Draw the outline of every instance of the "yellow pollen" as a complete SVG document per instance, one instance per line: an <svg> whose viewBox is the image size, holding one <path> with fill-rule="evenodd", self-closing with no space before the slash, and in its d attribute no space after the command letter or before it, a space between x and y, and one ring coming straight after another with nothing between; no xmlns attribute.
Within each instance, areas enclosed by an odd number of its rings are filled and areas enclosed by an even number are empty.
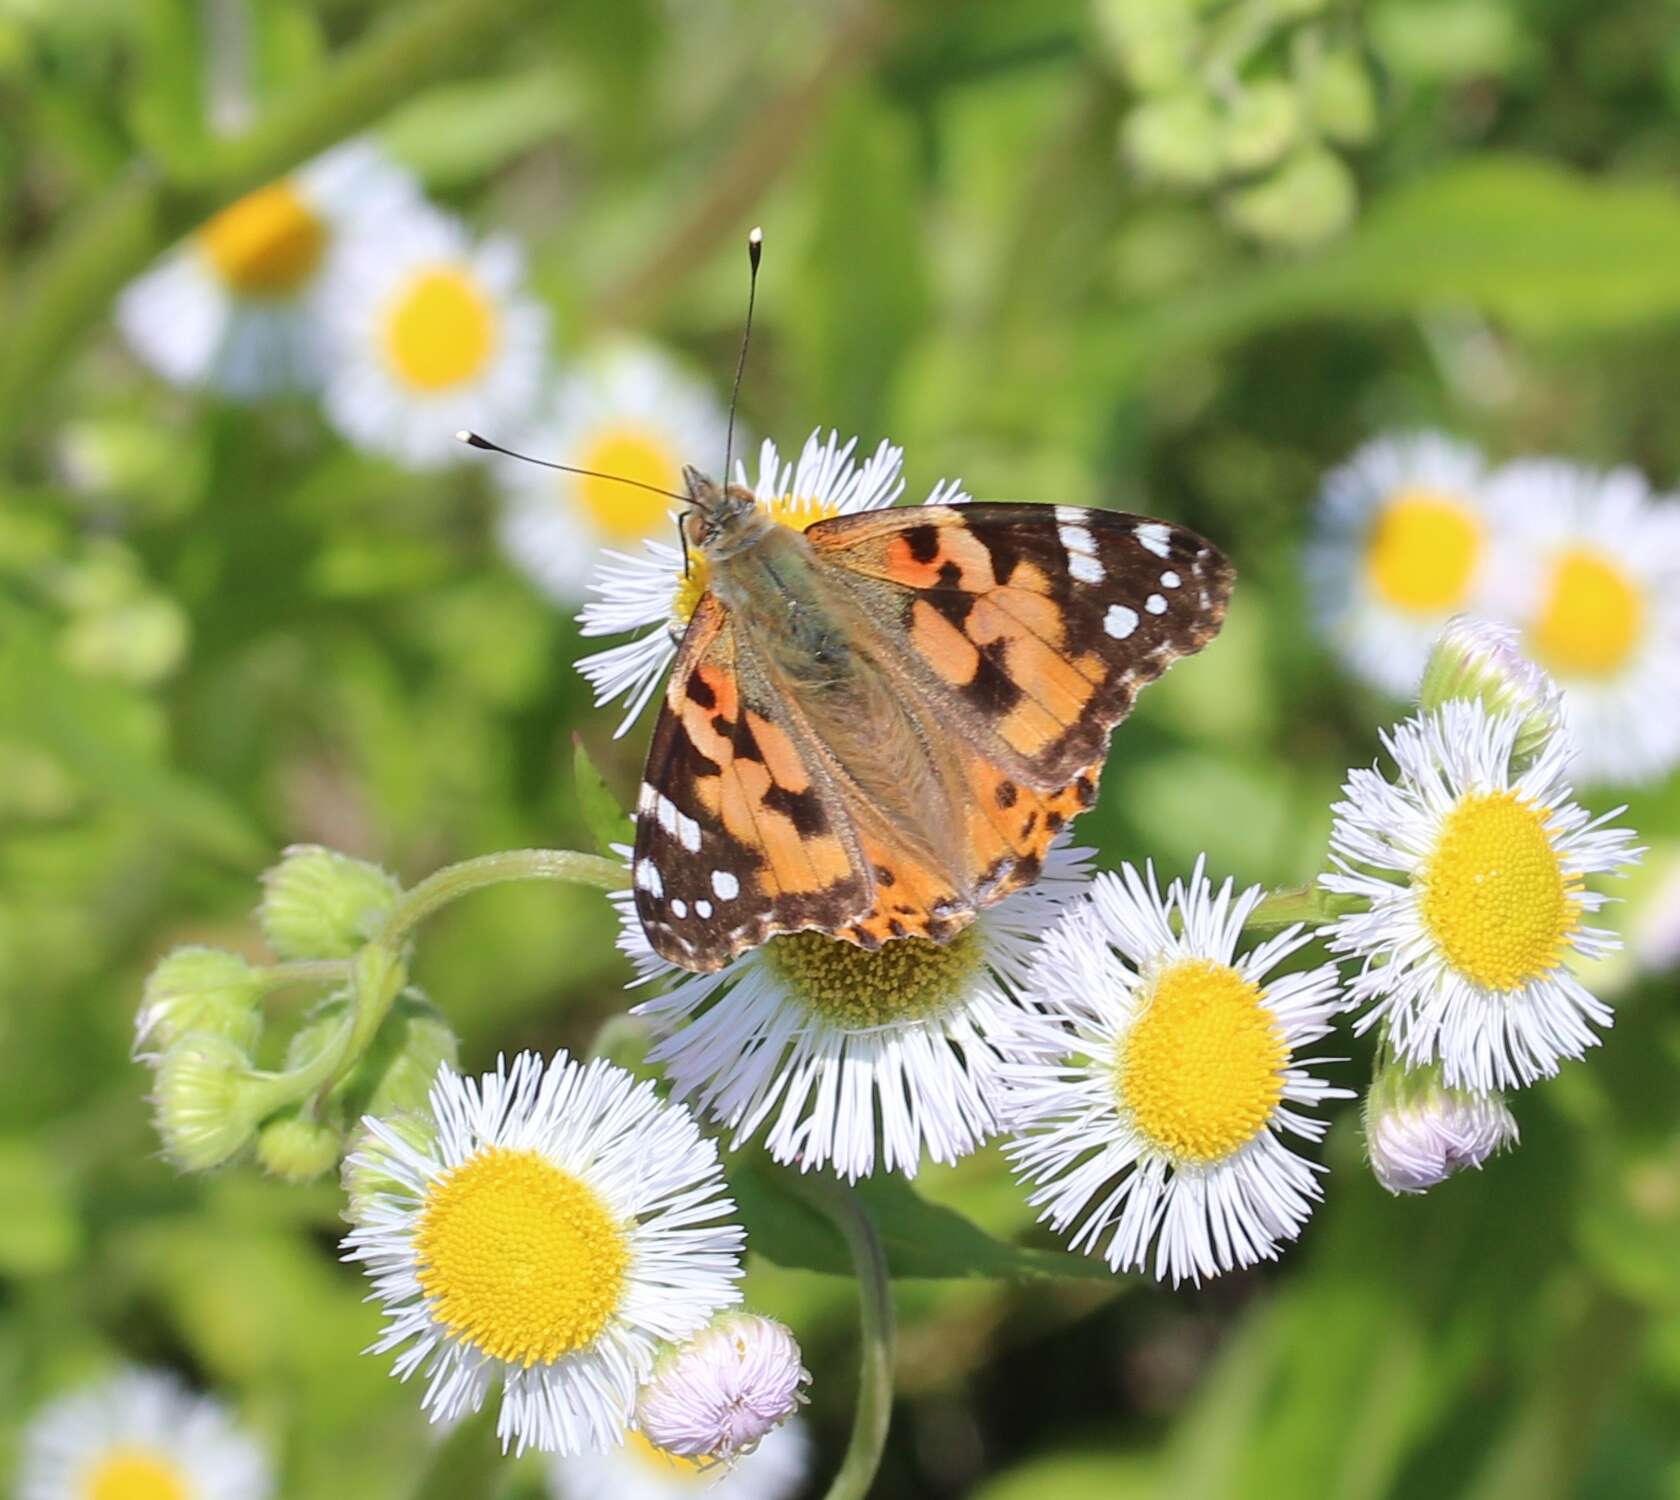
<svg viewBox="0 0 1680 1500"><path fill-rule="evenodd" d="M314 275L326 247L326 227L289 183L282 181L254 191L213 216L198 232L198 240L219 278L235 292L252 297L283 297L294 293Z"/></svg>
<svg viewBox="0 0 1680 1500"><path fill-rule="evenodd" d="M982 941L971 926L943 945L918 936L891 940L874 952L815 931L776 936L765 946L765 955L792 993L818 1017L845 1031L864 1031L900 1022L930 1019L952 1009L965 997L983 962Z"/></svg>
<svg viewBox="0 0 1680 1500"><path fill-rule="evenodd" d="M1417 876L1423 921L1451 966L1478 984L1496 991L1510 991L1549 971L1560 959L1580 914L1581 877L1566 874L1544 825L1544 815L1511 791L1467 796L1450 813L1435 848Z"/></svg>
<svg viewBox="0 0 1680 1500"><path fill-rule="evenodd" d="M713 1462L672 1453L654 1444L639 1430L631 1430L626 1437L624 1446L626 1454L645 1467L671 1480L686 1484L690 1481L702 1482L710 1478L717 1465Z"/></svg>
<svg viewBox="0 0 1680 1500"><path fill-rule="evenodd" d="M435 265L415 274L387 312L385 330L386 352L395 374L406 386L431 394L471 380L480 375L494 353L498 334L496 309L468 271L452 265Z"/></svg>
<svg viewBox="0 0 1680 1500"><path fill-rule="evenodd" d="M1645 613L1644 595L1622 567L1608 557L1584 547L1567 550L1555 560L1546 603L1529 636L1534 654L1547 668L1566 676L1611 676L1626 664L1641 640Z"/></svg>
<svg viewBox="0 0 1680 1500"><path fill-rule="evenodd" d="M433 1303L433 1316L454 1337L495 1358L527 1367L552 1361L590 1344L612 1318L622 1295L630 1256L626 1234L591 1187L531 1151L489 1147L430 1185L414 1240L420 1286Z"/></svg>
<svg viewBox="0 0 1680 1500"><path fill-rule="evenodd" d="M609 542L623 545L634 542L666 528L666 517L676 502L643 489L601 478L579 477L575 479L577 497L600 536ZM682 494L681 466L660 440L628 427L602 432L575 461L578 466L654 486L674 494Z"/></svg>
<svg viewBox="0 0 1680 1500"><path fill-rule="evenodd" d="M117 1448L102 1457L86 1474L82 1484L81 1500L191 1500L192 1492L175 1464L154 1452L141 1448Z"/></svg>
<svg viewBox="0 0 1680 1500"><path fill-rule="evenodd" d="M816 522L839 514L838 508L828 503L811 497L783 494L768 498L757 496L757 501L777 524L803 532ZM709 587L709 566L705 557L690 548L688 577L680 578L673 599L672 616L679 623L686 624Z"/></svg>
<svg viewBox="0 0 1680 1500"><path fill-rule="evenodd" d="M1282 1095L1288 1051L1275 1019L1264 1007L1262 990L1229 966L1198 957L1171 963L1156 977L1143 1012L1124 1041L1115 1073L1119 1097L1141 1133L1174 1163L1208 1164L1227 1158L1258 1135L1265 1127Z"/></svg>
<svg viewBox="0 0 1680 1500"><path fill-rule="evenodd" d="M1371 585L1382 599L1399 610L1432 615L1450 609L1464 600L1482 545L1482 526L1473 513L1453 496L1422 489L1406 489L1390 498L1376 519L1368 540L1365 562Z"/></svg>

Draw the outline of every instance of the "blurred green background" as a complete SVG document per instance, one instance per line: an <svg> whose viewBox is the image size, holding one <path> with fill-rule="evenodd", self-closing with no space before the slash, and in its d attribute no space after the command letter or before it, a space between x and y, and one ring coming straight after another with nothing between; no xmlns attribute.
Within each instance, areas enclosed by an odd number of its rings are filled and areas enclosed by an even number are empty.
<svg viewBox="0 0 1680 1500"><path fill-rule="evenodd" d="M586 845L569 770L577 733L620 795L633 788L646 727L617 742L575 671L577 628L502 559L482 467L413 474L345 445L305 399L238 406L168 388L126 353L110 322L112 296L207 211L340 138L370 129L443 206L523 239L560 359L614 330L658 339L726 390L744 308L743 232L762 222L768 244L742 419L792 450L816 424L905 445L910 495L959 474L974 496L1120 505L1193 524L1234 555L1243 583L1218 646L1154 691L1117 741L1100 806L1080 827L1108 864L1147 856L1178 873L1200 852L1240 881L1301 882L1317 869L1339 780L1399 712L1338 675L1306 612L1298 559L1320 473L1381 430L1438 424L1502 457L1537 449L1640 467L1662 488L1680 471L1680 4L1497 0L742 3L571 0L0 0L0 1129L0 1474L32 1406L121 1358L171 1366L230 1396L281 1456L287 1497L406 1495L427 1459L416 1395L359 1352L377 1327L360 1274L336 1263L337 1186L285 1187L247 1167L188 1181L159 1162L129 1041L143 975L172 944L209 941L254 953L255 878L285 843L313 839L377 860L411 881L447 860L520 844ZM1364 1170L1355 1109L1330 1134L1327 1204L1281 1265L1175 1292L1136 1282L903 1281L898 1420L876 1493L884 1497L1680 1496L1680 1052L1672 978L1624 970L1609 1044L1517 1101L1522 1149L1421 1199L1389 1200ZM469 1068L521 1047L581 1046L627 1002L605 903L585 890L505 888L454 907L426 931L415 975L459 1027ZM754 1260L748 1296L796 1327L812 1367L819 1484L846 1442L854 1320L849 1282ZM920 1184L1000 1235L1030 1232L1021 1198L990 1151ZM205 68L230 9L251 49L252 132L218 139L207 122ZM1680 795L1672 785L1638 794L1626 819L1655 847L1680 838Z"/></svg>

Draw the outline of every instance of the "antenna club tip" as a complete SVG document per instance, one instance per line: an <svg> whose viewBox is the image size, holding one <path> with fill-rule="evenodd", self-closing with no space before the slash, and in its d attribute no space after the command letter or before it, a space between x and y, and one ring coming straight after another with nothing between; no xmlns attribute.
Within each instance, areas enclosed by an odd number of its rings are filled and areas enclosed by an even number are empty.
<svg viewBox="0 0 1680 1500"><path fill-rule="evenodd" d="M468 446L484 450L490 450L494 447L485 439L475 432L462 428L455 433L456 440Z"/></svg>
<svg viewBox="0 0 1680 1500"><path fill-rule="evenodd" d="M749 244L755 246L761 246L763 239L763 231L761 226L755 226L749 233L748 238Z"/></svg>

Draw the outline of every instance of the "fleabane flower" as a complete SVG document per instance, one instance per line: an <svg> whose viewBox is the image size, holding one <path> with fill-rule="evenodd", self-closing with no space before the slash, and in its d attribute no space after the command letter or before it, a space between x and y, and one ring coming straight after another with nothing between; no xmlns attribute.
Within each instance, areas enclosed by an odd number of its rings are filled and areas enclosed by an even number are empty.
<svg viewBox="0 0 1680 1500"><path fill-rule="evenodd" d="M727 1465L674 1455L653 1445L642 1432L632 1429L620 1447L553 1461L549 1470L549 1491L555 1500L701 1500L789 1500L802 1490L810 1471L810 1440L801 1420L795 1417L769 1433L751 1453L740 1456Z"/></svg>
<svg viewBox="0 0 1680 1500"><path fill-rule="evenodd" d="M660 1346L693 1335L721 1308L737 1302L743 1232L730 1222L716 1146L701 1135L687 1110L660 1102L652 1086L601 1060L583 1066L558 1052L549 1064L525 1052L476 1081L441 1068L426 1117L363 1121L368 1135L347 1163L347 1178L359 1184L346 1258L364 1263L389 1320L373 1352L401 1350L393 1371L403 1379L419 1370L428 1378L423 1406L435 1422L479 1408L493 1384L503 1387L497 1430L505 1446L569 1454L619 1443Z"/></svg>
<svg viewBox="0 0 1680 1500"><path fill-rule="evenodd" d="M1598 959L1617 946L1613 936L1585 921L1608 898L1585 887L1586 877L1615 871L1636 859L1633 832L1605 826L1615 813L1593 818L1573 801L1565 776L1572 748L1566 735L1558 735L1520 772L1511 765L1521 720L1489 713L1480 702L1459 700L1403 722L1382 737L1399 773L1392 783L1374 770L1353 769L1335 811L1330 843L1333 871L1321 877L1323 887L1358 904L1328 931L1329 947L1364 960L1351 992L1364 1008L1355 1030L1381 1025L1396 1058L1413 1068L1439 1061L1447 1085L1485 1091L1529 1084L1595 1044L1612 1013L1569 968L1569 958Z"/></svg>
<svg viewBox="0 0 1680 1500"><path fill-rule="evenodd" d="M333 149L284 178L253 191L213 216L121 295L116 318L130 345L146 363L176 385L210 388L240 401L320 386L329 364L332 290L345 268L363 251L400 242L407 226L423 210L416 181L366 142L352 142Z"/></svg>
<svg viewBox="0 0 1680 1500"><path fill-rule="evenodd" d="M1367 444L1325 478L1307 564L1319 621L1333 649L1356 675L1398 698L1413 693L1433 642L1452 615L1481 611L1494 551L1494 516L1482 497L1483 463L1475 449L1433 432L1391 436Z"/></svg>
<svg viewBox="0 0 1680 1500"><path fill-rule="evenodd" d="M1505 623L1459 615L1447 624L1430 652L1418 691L1419 706L1428 713L1445 702L1459 699L1479 701L1489 713L1514 716L1520 727L1512 750L1515 763L1526 765L1563 729L1562 694L1550 677L1522 652L1520 632Z"/></svg>
<svg viewBox="0 0 1680 1500"><path fill-rule="evenodd" d="M802 1388L810 1382L797 1341L785 1326L761 1315L736 1311L723 1314L684 1344L663 1353L637 1399L636 1427L659 1450L678 1457L726 1463L755 1450L767 1435L794 1414L805 1399Z"/></svg>
<svg viewBox="0 0 1680 1500"><path fill-rule="evenodd" d="M1380 1070L1367 1097L1365 1120L1367 1154L1374 1174L1381 1185L1393 1194L1421 1194L1467 1166L1479 1169L1490 1156L1516 1144L1520 1136L1517 1124L1502 1095L1447 1087L1441 1081L1439 1067L1413 1070L1392 1064Z"/></svg>
<svg viewBox="0 0 1680 1500"><path fill-rule="evenodd" d="M726 413L708 386L688 376L666 355L651 347L620 343L583 361L557 382L530 430L502 438L516 448L647 487L501 460L493 471L505 497L497 529L505 554L545 593L562 604L578 604L603 547L633 548L650 538L674 538L674 517L683 489L683 464L714 464L724 454Z"/></svg>
<svg viewBox="0 0 1680 1500"><path fill-rule="evenodd" d="M629 708L616 733L622 735L637 719L670 663L694 610L710 585L706 558L690 553L686 575L680 546L650 538L634 553L607 551L596 566L588 588L594 596L578 617L584 636L603 636L642 631L637 637L580 659L577 665L593 686L597 705L623 698ZM856 439L841 443L836 432L823 437L820 429L807 440L796 463L784 463L774 443L767 440L761 446L756 483L750 482L744 465L738 465L733 481L750 489L775 521L798 530L834 516L888 507L903 493L902 450L883 441L862 463L854 459ZM955 504L968 499L957 484L940 483L928 498L927 504Z"/></svg>
<svg viewBox="0 0 1680 1500"><path fill-rule="evenodd" d="M475 244L461 223L429 209L408 223L400 237L356 247L331 289L330 309L338 336L333 368L322 398L328 415L342 434L358 446L416 468L437 467L465 455L455 435L462 429L510 430L527 422L540 395L547 357L548 313L523 288L523 256L511 239L491 238Z"/></svg>
<svg viewBox="0 0 1680 1500"><path fill-rule="evenodd" d="M622 919L620 945L638 969L638 983L665 981L664 990L635 1008L656 1033L649 1060L663 1069L674 1093L732 1132L732 1150L763 1131L771 1157L808 1170L828 1166L851 1181L880 1169L915 1175L924 1156L945 1164L972 1152L999 1129L995 1097L1003 1046L1038 939L1068 901L1088 887L1090 852L1058 843L1048 851L1039 881L982 910L971 924L945 944L911 936L889 941L873 952L814 930L778 935L714 973L690 974L658 957L647 942L628 892L615 897Z"/></svg>
<svg viewBox="0 0 1680 1500"><path fill-rule="evenodd" d="M1642 783L1657 780L1680 763L1680 505L1652 498L1641 476L1626 467L1604 474L1558 460L1534 459L1508 463L1491 478L1489 500L1517 519L1497 576L1498 606L1522 631L1522 649L1552 676L1564 692L1565 721L1580 751L1573 772L1582 783Z"/></svg>
<svg viewBox="0 0 1680 1500"><path fill-rule="evenodd" d="M264 1500L274 1492L273 1474L264 1450L239 1428L221 1402L190 1391L170 1374L131 1368L93 1386L74 1391L46 1405L24 1430L16 1491L19 1500Z"/></svg>
<svg viewBox="0 0 1680 1500"><path fill-rule="evenodd" d="M1077 1250L1101 1255L1115 1271L1152 1265L1156 1278L1194 1281L1269 1258L1298 1235L1319 1195L1318 1166L1295 1153L1286 1137L1317 1141L1327 1127L1303 1110L1348 1093L1316 1077L1301 1051L1328 1033L1342 1003L1334 965L1280 975L1272 971L1312 939L1294 927L1239 955L1242 929L1265 895L1258 886L1236 895L1229 880L1215 891L1198 863L1188 883L1174 882L1163 897L1154 879L1129 866L1098 876L1089 897L1072 908L1046 936L1027 991L1037 1007L1017 1023L1017 1057L1001 1070L1010 1140L1005 1151L1043 1218Z"/></svg>

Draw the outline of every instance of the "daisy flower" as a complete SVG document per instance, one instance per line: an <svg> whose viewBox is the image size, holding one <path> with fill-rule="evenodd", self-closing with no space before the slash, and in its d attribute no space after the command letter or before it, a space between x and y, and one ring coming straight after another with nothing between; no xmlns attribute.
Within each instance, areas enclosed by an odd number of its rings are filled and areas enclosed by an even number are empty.
<svg viewBox="0 0 1680 1500"><path fill-rule="evenodd" d="M727 415L708 387L687 375L655 349L621 343L606 350L558 382L537 422L512 446L555 456L566 464L628 479L677 495L683 494L682 466L689 461L707 464L723 454ZM672 500L629 485L517 463L503 463L494 472L507 497L497 529L506 554L544 592L562 604L577 604L602 547L632 548L651 537L670 537L674 528Z"/></svg>
<svg viewBox="0 0 1680 1500"><path fill-rule="evenodd" d="M1319 1195L1318 1166L1295 1154L1285 1137L1317 1141L1327 1127L1301 1110L1347 1093L1315 1077L1301 1050L1329 1033L1341 1003L1334 965L1274 976L1272 970L1311 941L1311 934L1294 927L1239 956L1242 928L1265 894L1258 886L1235 896L1230 880L1215 892L1198 863L1187 885L1176 881L1162 897L1152 871L1145 877L1129 866L1098 877L1089 896L1069 911L1046 936L1027 993L1040 1009L1025 1013L1017 1029L1017 1058L1003 1068L1007 1122L1015 1138L1004 1148L1018 1176L1032 1188L1029 1200L1074 1249L1102 1256L1115 1271L1153 1264L1156 1278L1194 1281L1268 1258L1298 1235Z"/></svg>
<svg viewBox="0 0 1680 1500"><path fill-rule="evenodd" d="M914 1175L923 1156L948 1164L973 1151L999 1129L995 1100L1003 1034L1039 938L1067 902L1088 886L1090 851L1052 845L1038 881L989 907L947 944L905 937L871 951L815 931L778 935L714 973L690 974L659 958L645 939L630 892L616 894L622 925L619 945L637 967L639 984L664 979L669 987L635 1008L657 1037L648 1059L662 1068L677 1098L692 1099L698 1111L733 1131L731 1150L766 1129L765 1145L775 1160L810 1169L828 1165L851 1181L880 1169Z"/></svg>
<svg viewBox="0 0 1680 1500"><path fill-rule="evenodd" d="M647 539L637 554L609 551L603 555L588 586L595 596L578 617L585 637L644 631L635 638L578 660L578 666L594 688L597 706L622 697L629 710L615 733L623 735L637 719L674 656L688 622L709 584L705 557L691 555L686 577L678 545ZM744 465L738 465L734 482L751 489L776 522L801 530L832 516L889 507L903 494L902 450L883 441L863 463L854 461L855 439L841 444L835 432L823 438L820 429L807 440L796 464L783 463L773 442L762 444L756 484L750 483ZM929 497L927 504L957 504L968 498L956 483L940 483Z"/></svg>
<svg viewBox="0 0 1680 1500"><path fill-rule="evenodd" d="M16 1493L19 1500L126 1500L126 1496L162 1500L265 1500L275 1489L270 1465L262 1449L236 1426L222 1403L190 1391L170 1374L131 1368L95 1386L77 1390L49 1404L32 1419L23 1435Z"/></svg>
<svg viewBox="0 0 1680 1500"><path fill-rule="evenodd" d="M421 1369L429 1382L422 1406L436 1422L480 1408L492 1384L503 1387L497 1431L504 1445L570 1454L620 1442L660 1346L695 1334L720 1308L737 1302L743 1232L731 1223L716 1146L701 1135L687 1110L660 1102L652 1085L600 1060L582 1066L559 1052L549 1064L526 1052L476 1082L442 1067L423 1123L363 1120L368 1136L346 1166L361 1186L345 1258L364 1263L389 1320L373 1352L401 1351L393 1370L402 1379Z"/></svg>
<svg viewBox="0 0 1680 1500"><path fill-rule="evenodd" d="M1495 474L1489 485L1489 499L1519 520L1498 575L1499 608L1522 629L1522 647L1564 690L1564 719L1580 751L1573 771L1583 783L1637 783L1658 780L1680 762L1680 506L1652 498L1641 476L1625 467L1603 475L1563 461L1538 459L1510 463Z"/></svg>
<svg viewBox="0 0 1680 1500"><path fill-rule="evenodd" d="M1416 687L1430 647L1450 617L1481 605L1493 552L1491 515L1480 495L1483 465L1474 449L1432 432L1388 437L1368 444L1324 478L1315 535L1306 558L1320 624L1337 654L1355 674L1396 697L1408 697Z"/></svg>
<svg viewBox="0 0 1680 1500"><path fill-rule="evenodd" d="M258 189L220 211L122 294L117 307L117 323L140 358L176 385L209 387L241 401L320 385L328 367L331 287L359 252L400 241L421 202L415 180L365 142L352 142L330 151L285 178Z"/></svg>
<svg viewBox="0 0 1680 1500"><path fill-rule="evenodd" d="M1556 1072L1562 1059L1580 1057L1612 1013L1567 967L1570 955L1596 960L1617 946L1613 936L1584 922L1608 898L1585 888L1585 877L1614 871L1636 858L1631 831L1604 827L1614 813L1595 819L1572 801L1565 774L1572 747L1559 734L1519 773L1511 768L1520 719L1489 714L1479 702L1459 700L1408 720L1383 736L1400 775L1392 783L1374 770L1353 769L1335 809L1330 848L1334 871L1321 877L1323 888L1359 903L1327 932L1330 949L1364 960L1351 992L1366 1007L1355 1030L1382 1024L1395 1057L1412 1068L1439 1061L1446 1085L1482 1091L1525 1085Z"/></svg>
<svg viewBox="0 0 1680 1500"><path fill-rule="evenodd" d="M555 1500L715 1500L790 1500L804 1485L810 1471L810 1440L802 1422L796 1417L769 1433L752 1453L741 1456L726 1467L669 1453L653 1445L643 1433L632 1429L621 1447L551 1462L548 1487Z"/></svg>
<svg viewBox="0 0 1680 1500"><path fill-rule="evenodd" d="M406 224L402 236L358 246L332 287L331 312L338 337L334 366L323 396L328 415L348 440L416 468L437 467L464 453L455 433L464 428L512 429L528 420L539 396L547 359L547 311L523 291L523 257L512 241L494 237L474 246L461 223L429 210Z"/></svg>

